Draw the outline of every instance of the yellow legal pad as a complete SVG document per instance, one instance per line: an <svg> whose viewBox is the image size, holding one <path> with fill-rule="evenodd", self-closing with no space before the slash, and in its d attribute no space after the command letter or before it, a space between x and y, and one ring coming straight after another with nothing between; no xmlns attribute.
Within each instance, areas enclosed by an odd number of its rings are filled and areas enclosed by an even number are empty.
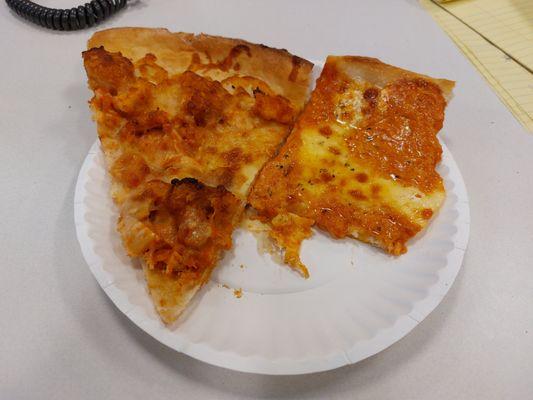
<svg viewBox="0 0 533 400"><path fill-rule="evenodd" d="M533 0L461 0L451 1L419 0L422 4L482 74L511 111L529 131L533 131Z"/></svg>

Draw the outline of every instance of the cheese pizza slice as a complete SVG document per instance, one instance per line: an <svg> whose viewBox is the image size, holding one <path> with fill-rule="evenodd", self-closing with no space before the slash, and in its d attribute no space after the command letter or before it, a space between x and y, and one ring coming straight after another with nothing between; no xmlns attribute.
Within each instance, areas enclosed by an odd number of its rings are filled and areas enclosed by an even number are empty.
<svg viewBox="0 0 533 400"><path fill-rule="evenodd" d="M266 165L256 181L248 200L258 213L258 218L270 224L271 236L285 251L285 261L307 277L307 270L298 257L300 242L311 234L310 227L314 224L338 239L349 236L380 247L394 256L407 252L407 241L424 228L439 209L445 198L443 182L436 170L442 150L436 135L442 127L445 108L454 83L443 79L435 79L388 65L375 59L360 57L335 57L329 56L309 102L300 116L291 134L277 156Z"/></svg>
<svg viewBox="0 0 533 400"><path fill-rule="evenodd" d="M208 279L223 251L231 247L231 235L242 214L250 186L263 164L273 156L287 135L298 111L302 108L307 95L311 64L286 52L237 40L200 35L178 34L159 29L124 28L97 32L89 42L89 50L83 53L85 67L94 96L90 103L112 183L111 194L121 213L117 227L129 256L141 258L149 290L157 310L165 323L174 322L195 293Z"/></svg>

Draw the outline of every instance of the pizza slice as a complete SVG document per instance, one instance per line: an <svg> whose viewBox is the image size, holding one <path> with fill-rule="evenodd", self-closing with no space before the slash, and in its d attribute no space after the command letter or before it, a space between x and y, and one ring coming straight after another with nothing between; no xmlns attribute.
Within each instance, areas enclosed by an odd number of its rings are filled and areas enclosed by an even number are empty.
<svg viewBox="0 0 533 400"><path fill-rule="evenodd" d="M444 111L454 83L443 79L435 79L391 66L374 59L361 57L335 57L329 56L308 103L279 154L266 165L256 181L249 197L249 202L257 212L258 218L270 224L272 237L285 250L286 262L307 276L307 271L297 255L302 240L310 235L310 226L314 224L336 238L349 236L380 247L394 256L407 252L407 241L424 228L442 205L445 197L443 182L435 168L440 161L442 150L436 135L443 125ZM290 231L282 221L292 220Z"/></svg>
<svg viewBox="0 0 533 400"><path fill-rule="evenodd" d="M287 52L236 40L200 35L176 34L160 29L123 28L97 32L89 42L89 49L83 55L90 88L95 92L91 104L112 185L111 194L121 213L117 227L129 256L141 258L150 294L163 321L168 324L174 322L194 294L208 279L223 251L231 247L231 235L242 214L250 186L263 164L273 156L287 135L295 117L305 101L312 64L291 55Z"/></svg>

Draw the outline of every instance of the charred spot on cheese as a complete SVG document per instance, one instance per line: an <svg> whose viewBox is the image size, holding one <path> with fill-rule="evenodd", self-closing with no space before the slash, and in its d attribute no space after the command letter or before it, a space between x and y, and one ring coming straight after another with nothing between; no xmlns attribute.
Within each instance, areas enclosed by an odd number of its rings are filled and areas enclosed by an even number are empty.
<svg viewBox="0 0 533 400"><path fill-rule="evenodd" d="M357 181L361 183L366 183L368 180L368 175L365 173L357 173L356 176Z"/></svg>
<svg viewBox="0 0 533 400"><path fill-rule="evenodd" d="M329 172L325 169L322 169L322 172L320 172L320 179L321 181L326 183L332 181L335 177L335 175Z"/></svg>
<svg viewBox="0 0 533 400"><path fill-rule="evenodd" d="M203 184L196 179L191 177L186 177L181 179L177 178L173 178L170 183L175 186L180 186L178 185L186 184L193 185L199 190L204 188L204 184Z"/></svg>
<svg viewBox="0 0 533 400"><path fill-rule="evenodd" d="M323 126L319 128L319 132L324 136L326 137L330 137L333 133L331 128L328 126Z"/></svg>
<svg viewBox="0 0 533 400"><path fill-rule="evenodd" d="M375 87L372 87L367 89L363 92L363 98L370 103L374 103L374 105L379 94L379 89Z"/></svg>

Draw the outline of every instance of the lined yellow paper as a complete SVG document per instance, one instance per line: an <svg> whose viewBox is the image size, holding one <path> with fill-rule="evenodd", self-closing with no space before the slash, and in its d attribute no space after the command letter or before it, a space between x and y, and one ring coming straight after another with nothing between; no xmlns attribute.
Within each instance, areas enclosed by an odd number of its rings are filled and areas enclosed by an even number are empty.
<svg viewBox="0 0 533 400"><path fill-rule="evenodd" d="M511 111L529 131L533 132L533 67L533 0L460 0L437 3L430 0L419 0L423 5L482 74Z"/></svg>

